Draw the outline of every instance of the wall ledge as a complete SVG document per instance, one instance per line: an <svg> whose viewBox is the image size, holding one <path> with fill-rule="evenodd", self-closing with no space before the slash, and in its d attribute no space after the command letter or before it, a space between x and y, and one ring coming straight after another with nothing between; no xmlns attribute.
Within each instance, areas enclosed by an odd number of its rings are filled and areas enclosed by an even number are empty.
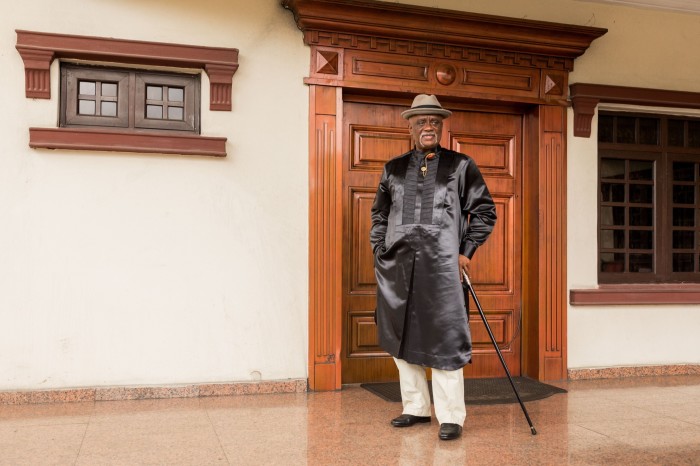
<svg viewBox="0 0 700 466"><path fill-rule="evenodd" d="M700 304L700 284L621 284L619 285L601 285L597 288L591 289L570 289L570 305L633 305L656 304Z"/></svg>
<svg viewBox="0 0 700 466"><path fill-rule="evenodd" d="M307 393L308 384L307 379L288 379L273 381L220 383L163 386L145 386L129 387L125 386L42 390L16 391L0 391L0 405L79 402L154 399L179 398L188 398L258 394L287 393Z"/></svg>
<svg viewBox="0 0 700 466"><path fill-rule="evenodd" d="M170 154L193 155L226 157L226 137L209 137L198 135L167 132L141 132L86 128L39 128L33 127L28 129L30 134L29 146L33 148L103 151Z"/></svg>
<svg viewBox="0 0 700 466"><path fill-rule="evenodd" d="M694 364L679 364L675 365L660 365L638 366L629 366L598 368L572 369L568 369L568 380L574 380L607 379L614 378L661 376L694 375L700 375L700 365Z"/></svg>

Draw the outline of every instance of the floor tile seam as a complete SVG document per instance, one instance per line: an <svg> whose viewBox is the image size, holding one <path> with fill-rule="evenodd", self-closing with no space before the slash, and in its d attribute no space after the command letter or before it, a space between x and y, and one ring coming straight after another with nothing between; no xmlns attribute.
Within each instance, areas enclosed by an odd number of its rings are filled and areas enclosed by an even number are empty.
<svg viewBox="0 0 700 466"><path fill-rule="evenodd" d="M700 423L688 421L687 420L676 417L671 417L671 418L679 421L694 427L696 428L700 428Z"/></svg>
<svg viewBox="0 0 700 466"><path fill-rule="evenodd" d="M571 424L574 425L587 431L600 435L605 438L611 440L622 443L618 440L613 437L602 432L600 432L592 428L586 426L579 423L575 423Z"/></svg>
<svg viewBox="0 0 700 466"><path fill-rule="evenodd" d="M608 395L607 399L610 399L614 401L652 402L665 399L671 399L665 403L668 404L679 404L687 401L687 399L691 396L681 391L665 392L658 392L656 391L652 393L642 394L626 394ZM683 400L678 399L683 396Z"/></svg>
<svg viewBox="0 0 700 466"><path fill-rule="evenodd" d="M209 424L213 431L220 449L223 454L227 464L231 465L231 462L221 440L221 438L212 420L206 407L202 407L209 422Z"/></svg>
<svg viewBox="0 0 700 466"><path fill-rule="evenodd" d="M610 401L614 401L623 407L631 407L646 410L651 400L608 400ZM683 405L683 401L680 401L676 403L664 403L664 405Z"/></svg>
<svg viewBox="0 0 700 466"><path fill-rule="evenodd" d="M637 408L654 415L658 417L664 417L685 422L691 423L691 424L700 426L699 422L688 421L680 417L676 414L670 414L660 411L656 411L652 408L647 408L641 407Z"/></svg>
<svg viewBox="0 0 700 466"><path fill-rule="evenodd" d="M672 421L672 423L679 423L686 424L689 429L683 429L683 431L695 431L698 425L694 423L673 417L664 415L659 415L655 417L639 419L627 419L619 418L612 420L607 420L578 421L576 425L586 428L584 424L588 425L595 424L612 425L630 422L641 422L643 421L648 424L650 420L661 421ZM664 428L669 427L661 425L655 427ZM685 427L676 425L675 427Z"/></svg>
<svg viewBox="0 0 700 466"><path fill-rule="evenodd" d="M79 447L75 457L75 461L73 462L73 466L76 466L78 463L87 434L90 424L90 420L89 418L87 423L83 432L83 433Z"/></svg>
<svg viewBox="0 0 700 466"><path fill-rule="evenodd" d="M655 412L652 408L645 406L639 406L625 405L627 406L631 406L638 410L640 410L646 413L653 414L655 418L656 417L663 417L672 418L672 416L656 411ZM619 419L623 419L624 421L624 418L617 418Z"/></svg>
<svg viewBox="0 0 700 466"><path fill-rule="evenodd" d="M685 421L684 422L692 424L692 425L700 427L700 420L696 422L697 421L689 421L682 419L678 419L683 421Z"/></svg>

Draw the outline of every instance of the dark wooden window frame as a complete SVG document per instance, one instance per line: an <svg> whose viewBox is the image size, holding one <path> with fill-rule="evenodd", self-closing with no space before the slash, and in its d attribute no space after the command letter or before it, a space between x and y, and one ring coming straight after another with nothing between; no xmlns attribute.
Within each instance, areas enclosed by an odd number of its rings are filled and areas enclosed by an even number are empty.
<svg viewBox="0 0 700 466"><path fill-rule="evenodd" d="M65 66L61 68L61 84L59 125L63 127L72 126L91 126L129 128L129 106L128 89L129 73L121 70ZM101 82L112 82L117 84L117 117L111 117L80 115L77 104L80 99L79 85L82 80L87 80ZM96 92L96 108L99 108L100 98L100 92Z"/></svg>
<svg viewBox="0 0 700 466"><path fill-rule="evenodd" d="M80 60L95 63L114 63L131 65L169 67L184 69L202 70L208 75L210 83L210 111L231 111L231 80L238 67L238 49L209 47L86 36L48 33L18 30L16 47L24 63L25 71L25 93L27 98L51 99L50 66L55 59ZM113 151L126 152L226 156L226 137L188 136L175 137L169 132L153 132L146 134L134 134L133 130L87 128L29 128L29 147L36 148Z"/></svg>
<svg viewBox="0 0 700 466"><path fill-rule="evenodd" d="M623 190L628 192L633 185L646 185L651 184L653 191L652 202L643 204L633 202L629 199L619 202L605 201L602 197L601 188L598 193L598 252L599 266L603 254L624 254L627 260L632 254L652 254L656 261L652 260L657 266L661 267L655 252L659 250L660 240L657 230L662 228L662 222L655 221L660 215L658 205L653 198L654 194L659 192L658 168L660 161L660 154L651 151L635 152L629 152L622 150L601 149L599 153L599 173L598 182L600 187L602 183L623 185ZM656 168L653 181L624 179L625 180L615 180L603 178L600 167L604 158L624 161L627 167L630 161L641 161L652 162ZM623 270L616 272L607 272L598 268L599 283L631 282L636 283L654 281L654 274L647 272L627 272ZM633 231L653 231L652 247L647 249L631 248L629 237ZM625 238L623 247L603 248L603 231L622 231ZM631 210L636 208L652 209L652 225L633 225L631 218ZM605 208L616 209L624 209L625 214L623 224L603 224L603 212ZM631 266L626 259L624 269Z"/></svg>
<svg viewBox="0 0 700 466"><path fill-rule="evenodd" d="M570 98L574 112L574 135L580 137L590 137L592 119L599 103L606 103L687 109L700 109L700 93L643 88L584 83L570 84ZM700 284L600 284L597 288L587 289L570 289L569 302L573 305L627 305L650 304L700 304Z"/></svg>
<svg viewBox="0 0 700 466"><path fill-rule="evenodd" d="M74 64L61 64L61 106L58 124L62 127L82 127L87 126L128 128L134 130L164 130L188 132L198 134L200 130L199 101L200 101L199 76L194 74L155 72L137 69L121 68L107 68ZM183 120L155 119L146 117L146 89L148 85L162 87L175 87L183 89L183 101L178 106L183 109ZM96 98L96 109L103 100L98 89L95 96L81 96L78 91L80 82L93 81L100 83L116 83L118 91L116 101L118 109L116 117L96 115L81 115L78 110L78 101L87 98ZM167 110L168 99L164 98L159 104Z"/></svg>
<svg viewBox="0 0 700 466"><path fill-rule="evenodd" d="M135 73L136 85L135 89L136 97L135 101L134 124L137 128L186 131L199 132L199 109L198 105L200 98L199 83L195 76L169 75L158 73ZM152 119L146 118L146 89L148 85L179 87L184 88L184 100L183 104L184 119L180 121L164 119ZM167 110L167 100L165 96L162 102L163 110Z"/></svg>
<svg viewBox="0 0 700 466"><path fill-rule="evenodd" d="M673 218L675 208L691 208L697 210L698 204L678 204L673 202L672 195L674 185L696 186L698 182L697 175L692 182L677 181L673 179L673 163L678 162L688 162L696 164L700 161L700 148L673 146L668 142L668 124L669 120L690 121L699 121L695 119L670 115L644 114L621 112L606 112L605 116L612 117L611 121L622 118L639 120L648 118L658 121L656 144L640 144L639 124L637 126L636 143L611 142L598 141L599 161L599 236L598 247L600 260L602 254L619 253L628 256L636 254L653 254L653 272L647 273L625 271L632 265L625 262L625 270L607 272L599 268L598 273L599 283L700 283L697 261L693 261L695 272L682 272L673 270L673 254L678 253L689 253L698 256L697 233L698 227L697 222L691 227L675 225ZM634 161L642 160L654 163L653 179L647 181L639 179L603 179L602 166L603 159ZM652 225L634 225L631 219L625 218L621 225L604 225L602 221L603 208L623 208L631 217L631 209L640 208L653 208ZM672 247L672 232L677 230L694 231L695 237L693 248L684 250ZM623 200L607 200L602 197L602 184L624 186L629 196ZM631 232L644 231L653 231L653 240L650 248L644 249L632 245ZM603 231L624 231L625 240L623 246L603 247ZM632 199L631 187L652 186L653 193L649 202Z"/></svg>

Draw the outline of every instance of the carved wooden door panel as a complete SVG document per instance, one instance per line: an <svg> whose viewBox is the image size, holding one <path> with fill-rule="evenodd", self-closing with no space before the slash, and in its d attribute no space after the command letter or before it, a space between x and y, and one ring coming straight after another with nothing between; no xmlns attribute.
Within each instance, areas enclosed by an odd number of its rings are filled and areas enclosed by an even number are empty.
<svg viewBox="0 0 700 466"><path fill-rule="evenodd" d="M398 380L398 373L393 359L379 347L374 316L376 301L376 286L373 257L369 237L371 223L370 212L384 165L388 160L409 150L412 146L407 122L399 115L408 105L404 102L398 105L344 101L343 106L343 235L343 308L342 369L342 383Z"/></svg>
<svg viewBox="0 0 700 466"><path fill-rule="evenodd" d="M522 114L460 111L453 111L453 115L445 121L442 143L446 147L468 155L475 159L490 191L496 205L498 219L494 230L486 243L479 248L473 258L470 275L478 298L512 375L520 375L521 342L520 337L521 301L521 266L522 208L521 204ZM503 377L505 373L474 303L470 298L470 322L473 344L473 363L465 367L465 377Z"/></svg>
<svg viewBox="0 0 700 466"><path fill-rule="evenodd" d="M342 383L350 383L399 380L393 359L378 346L376 327L373 318L376 301L376 285L371 247L369 243L370 211L384 164L388 160L412 148L407 122L399 116L410 102L377 102L356 97L343 102L343 208ZM499 219L496 229L487 243L478 250L474 258L473 281L495 335L502 347L511 372L520 375L520 339L517 331L520 314L520 200L519 191L522 115L483 112L455 111L454 116L447 120L442 137L442 145L473 156L479 165L496 202ZM465 376L479 377L502 376L503 371L472 302L471 320L474 343L474 363L465 367Z"/></svg>

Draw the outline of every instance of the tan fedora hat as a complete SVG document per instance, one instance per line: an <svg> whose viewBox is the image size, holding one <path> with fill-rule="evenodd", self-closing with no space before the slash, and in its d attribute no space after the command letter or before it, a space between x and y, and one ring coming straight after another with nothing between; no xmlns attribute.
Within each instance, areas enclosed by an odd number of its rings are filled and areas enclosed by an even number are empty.
<svg viewBox="0 0 700 466"><path fill-rule="evenodd" d="M419 94L414 99L411 108L401 113L401 115L405 120L415 115L439 115L445 118L449 117L452 113L452 112L442 107L434 95Z"/></svg>

